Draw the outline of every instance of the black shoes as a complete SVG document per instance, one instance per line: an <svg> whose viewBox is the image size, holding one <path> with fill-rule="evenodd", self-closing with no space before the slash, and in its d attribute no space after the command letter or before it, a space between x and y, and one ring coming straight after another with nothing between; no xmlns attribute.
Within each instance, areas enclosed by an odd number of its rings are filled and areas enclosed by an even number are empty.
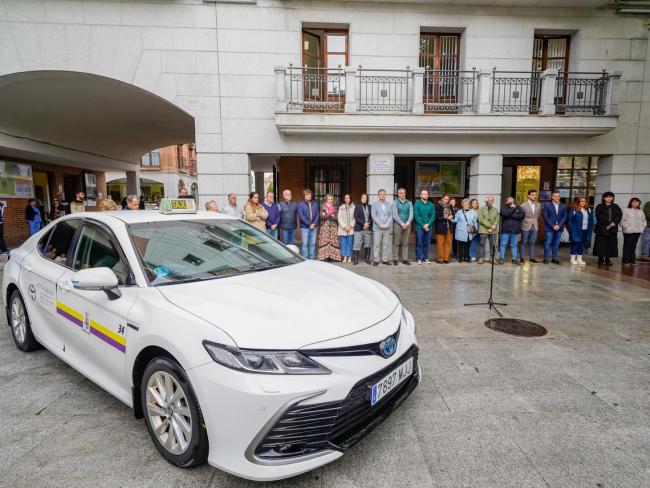
<svg viewBox="0 0 650 488"><path fill-rule="evenodd" d="M534 263L536 264L540 262L534 258L530 258L529 261L530 263Z"/></svg>
<svg viewBox="0 0 650 488"><path fill-rule="evenodd" d="M358 264L359 256L359 251L353 251L352 261L353 265L357 265Z"/></svg>
<svg viewBox="0 0 650 488"><path fill-rule="evenodd" d="M391 266L394 264L389 261L382 261L382 264L386 265Z"/></svg>
<svg viewBox="0 0 650 488"><path fill-rule="evenodd" d="M371 264L374 266L378 266L379 263L376 261L375 261Z"/></svg>
<svg viewBox="0 0 650 488"><path fill-rule="evenodd" d="M504 263L504 259L499 259L498 263L499 265L503 265Z"/></svg>
<svg viewBox="0 0 650 488"><path fill-rule="evenodd" d="M548 258L544 258L543 260L543 264L548 265L549 263L549 262Z"/></svg>
<svg viewBox="0 0 650 488"><path fill-rule="evenodd" d="M393 260L393 265L396 266L398 265L398 260Z"/></svg>
<svg viewBox="0 0 650 488"><path fill-rule="evenodd" d="M512 262L513 265L519 265L520 263L518 259L513 259Z"/></svg>
<svg viewBox="0 0 650 488"><path fill-rule="evenodd" d="M556 258L554 258L550 261L554 264L560 265L561 264L559 260Z"/></svg>
<svg viewBox="0 0 650 488"><path fill-rule="evenodd" d="M365 261L367 265L370 265L371 263L371 250L370 248L366 248L365 251Z"/></svg>
<svg viewBox="0 0 650 488"><path fill-rule="evenodd" d="M407 265L411 265L411 264L408 260L404 260L403 259L402 264Z"/></svg>

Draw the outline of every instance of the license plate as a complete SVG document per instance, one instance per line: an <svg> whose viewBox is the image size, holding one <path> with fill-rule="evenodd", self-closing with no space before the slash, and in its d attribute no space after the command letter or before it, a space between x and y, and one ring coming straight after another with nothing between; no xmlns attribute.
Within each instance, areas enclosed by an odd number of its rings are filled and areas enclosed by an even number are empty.
<svg viewBox="0 0 650 488"><path fill-rule="evenodd" d="M372 386L371 405L374 405L378 402L386 395L411 376L413 371L413 358L411 358L398 367Z"/></svg>

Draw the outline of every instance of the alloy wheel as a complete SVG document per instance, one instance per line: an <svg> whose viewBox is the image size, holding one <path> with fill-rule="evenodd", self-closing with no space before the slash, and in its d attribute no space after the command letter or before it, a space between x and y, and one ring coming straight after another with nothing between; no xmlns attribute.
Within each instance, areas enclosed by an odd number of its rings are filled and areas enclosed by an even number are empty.
<svg viewBox="0 0 650 488"><path fill-rule="evenodd" d="M192 418L187 397L181 386L172 375L164 371L157 371L148 379L146 395L146 408L151 426L160 444L170 453L176 455L181 455L188 449L192 436Z"/></svg>
<svg viewBox="0 0 650 488"><path fill-rule="evenodd" d="M24 306L20 298L16 297L11 304L11 323L16 341L21 344L24 343L26 336L26 316Z"/></svg>

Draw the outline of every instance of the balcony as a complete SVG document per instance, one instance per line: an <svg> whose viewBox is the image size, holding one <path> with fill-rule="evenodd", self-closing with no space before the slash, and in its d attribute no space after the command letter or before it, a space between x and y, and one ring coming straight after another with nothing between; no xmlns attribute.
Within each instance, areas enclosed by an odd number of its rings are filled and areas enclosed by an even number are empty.
<svg viewBox="0 0 650 488"><path fill-rule="evenodd" d="M617 112L620 72L607 73L562 72L552 69L541 72L523 72L491 70L441 71L420 68L397 70L381 70L367 69L361 66L327 69L276 66L276 126L281 133L323 133L392 134L396 133L461 134L546 134L595 136L607 133L617 126Z"/></svg>

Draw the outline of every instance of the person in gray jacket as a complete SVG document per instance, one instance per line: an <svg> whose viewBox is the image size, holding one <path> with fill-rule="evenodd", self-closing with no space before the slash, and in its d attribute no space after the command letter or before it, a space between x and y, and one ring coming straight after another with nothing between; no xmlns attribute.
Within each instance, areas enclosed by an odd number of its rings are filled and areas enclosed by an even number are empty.
<svg viewBox="0 0 650 488"><path fill-rule="evenodd" d="M408 243L414 214L412 202L406 199L406 188L399 188L397 193L398 197L392 204L393 232L393 248L392 253L393 261L393 265L398 265L400 259L404 265L410 265L408 258Z"/></svg>
<svg viewBox="0 0 650 488"><path fill-rule="evenodd" d="M541 206L537 199L537 191L531 188L528 192L528 201L520 205L524 213L524 218L521 225L520 261L523 265L524 259L524 253L526 248L528 248L529 260L530 263L538 263L535 257L535 247L538 231L538 220L541 213Z"/></svg>
<svg viewBox="0 0 650 488"><path fill-rule="evenodd" d="M371 206L371 211L373 223L373 265L378 265L381 252L381 260L383 264L392 265L391 258L391 251L392 241L391 237L392 230L391 226L392 220L391 204L386 199L386 191L381 188L378 192L379 200Z"/></svg>

